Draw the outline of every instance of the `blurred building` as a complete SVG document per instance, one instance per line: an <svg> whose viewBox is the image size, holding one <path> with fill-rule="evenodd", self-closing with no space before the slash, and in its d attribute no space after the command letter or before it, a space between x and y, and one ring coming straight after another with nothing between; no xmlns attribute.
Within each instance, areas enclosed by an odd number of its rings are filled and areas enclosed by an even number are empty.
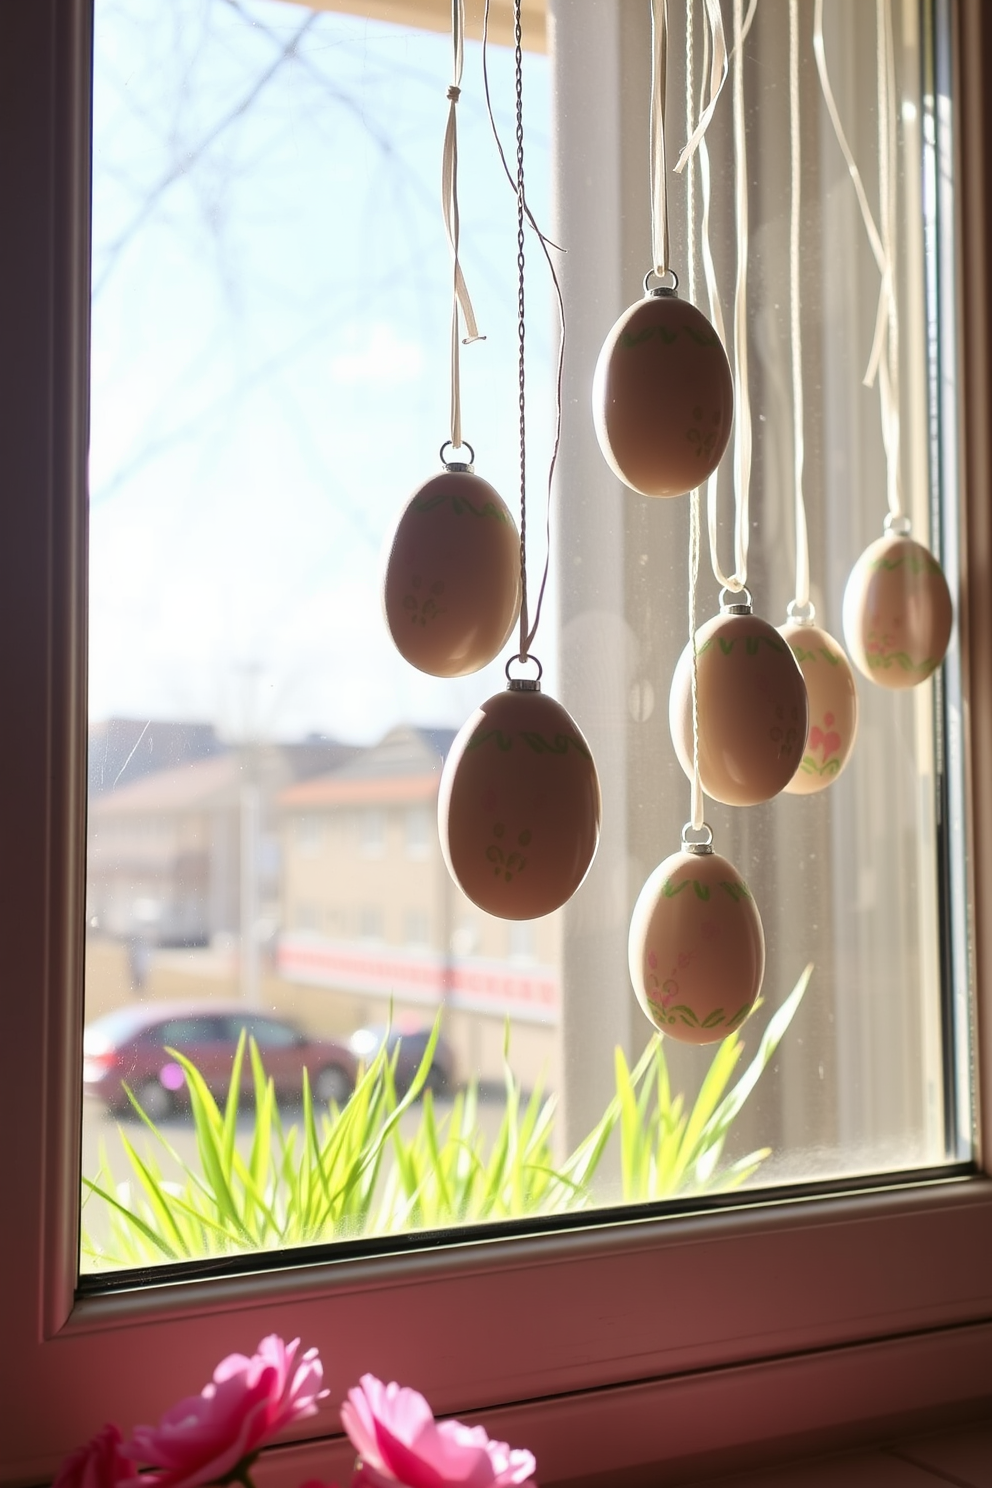
<svg viewBox="0 0 992 1488"><path fill-rule="evenodd" d="M280 846L275 799L289 784L326 771L353 756L354 748L322 739L293 744L256 745L241 749L223 747L207 725L154 725L154 738L170 742L149 754L159 762L177 754L186 761L166 768L145 768L135 779L91 792L88 828L88 923L91 929L121 938L140 937L152 945L203 946L240 933L246 830L252 835L247 854L253 870L254 900L262 939L276 933L281 895ZM118 764L113 765L121 778L132 770L133 762ZM101 731L96 729L96 749L101 748ZM91 775L94 770L94 745L91 739ZM182 731L193 734L185 746ZM201 747L207 757L195 757Z"/></svg>
<svg viewBox="0 0 992 1488"><path fill-rule="evenodd" d="M436 824L437 795L442 765L454 732L400 727L335 771L290 786L278 796L282 817L283 904L277 966L285 978L363 996L367 1019L384 1019L390 1006L426 1017L444 1003L446 1031L471 1069L486 1076L499 1074L506 1017L512 1020L514 1065L534 1079L552 1055L552 1032L559 1018L558 923L556 915L532 922L507 922L487 915L470 902L452 882L442 858Z"/></svg>

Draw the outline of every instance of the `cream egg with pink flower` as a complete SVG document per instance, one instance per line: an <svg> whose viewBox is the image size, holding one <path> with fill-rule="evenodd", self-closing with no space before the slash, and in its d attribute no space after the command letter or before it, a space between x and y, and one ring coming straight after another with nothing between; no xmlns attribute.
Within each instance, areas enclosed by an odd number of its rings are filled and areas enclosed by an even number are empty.
<svg viewBox="0 0 992 1488"><path fill-rule="evenodd" d="M662 1032L679 1041L702 1045L721 1040L741 1026L758 998L764 970L765 950L761 921L749 889L735 867L721 855L700 847L675 853L660 864L646 881L633 911L628 942L629 970L635 993L648 1019Z"/></svg>
<svg viewBox="0 0 992 1488"><path fill-rule="evenodd" d="M778 629L799 664L806 686L809 703L809 729L799 769L783 789L789 794L808 795L821 791L837 779L850 757L857 733L858 701L853 669L842 647L828 632L810 621L789 620Z"/></svg>

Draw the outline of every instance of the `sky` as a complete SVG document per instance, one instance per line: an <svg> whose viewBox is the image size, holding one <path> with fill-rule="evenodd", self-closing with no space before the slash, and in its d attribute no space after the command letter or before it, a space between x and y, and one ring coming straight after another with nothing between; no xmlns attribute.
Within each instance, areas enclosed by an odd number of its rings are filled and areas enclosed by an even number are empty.
<svg viewBox="0 0 992 1488"><path fill-rule="evenodd" d="M97 0L94 122L90 718L122 716L212 721L227 735L288 739L312 732L368 743L399 721L457 726L503 683L501 663L458 682L428 678L405 663L392 646L381 612L381 575L388 536L412 491L440 469L438 452L448 433L451 266L441 215L439 183L451 64L450 38L268 0ZM502 173L483 103L480 45L469 42L458 114L463 266L485 340L463 350L463 424L481 474L517 507L516 200ZM551 428L552 301L546 270L532 240L528 279L529 499L543 501ZM528 196L539 221L546 221L549 196L549 95L546 57L526 56L525 91ZM512 55L492 47L490 69L496 117L505 141L512 137ZM553 664L554 614L549 605L538 651ZM545 556L540 546L529 562L534 584Z"/></svg>

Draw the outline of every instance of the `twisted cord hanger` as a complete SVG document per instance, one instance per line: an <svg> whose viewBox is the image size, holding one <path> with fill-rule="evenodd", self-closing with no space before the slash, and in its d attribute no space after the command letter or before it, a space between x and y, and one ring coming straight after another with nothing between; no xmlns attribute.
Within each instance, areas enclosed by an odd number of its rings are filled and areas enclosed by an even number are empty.
<svg viewBox="0 0 992 1488"><path fill-rule="evenodd" d="M522 0L514 0L514 54L517 236L518 308L518 410L519 444L521 600L519 624L519 654L524 660L528 656L530 637L527 578L526 545L526 354L525 275L525 213L526 207L523 114L522 39Z"/></svg>
<svg viewBox="0 0 992 1488"><path fill-rule="evenodd" d="M518 217L518 401L520 426L521 518L521 565L522 595L519 658L526 660L529 656L539 627L550 567L551 510L554 478L561 442L565 341L565 316L563 294L550 250L565 251L546 235L537 223L526 197L523 150L522 70L523 60L521 7L516 1L514 10L515 134L517 149L516 172L511 170L495 119L488 72L488 36L491 0L485 0L483 17L482 60L485 99L491 129L505 176L516 198ZM559 334L555 384L555 422L552 449L548 467L545 530L545 560L532 624L528 625L529 615L526 561L526 443L524 284L524 235L520 218L521 211L536 237L548 266L555 293L559 325Z"/></svg>

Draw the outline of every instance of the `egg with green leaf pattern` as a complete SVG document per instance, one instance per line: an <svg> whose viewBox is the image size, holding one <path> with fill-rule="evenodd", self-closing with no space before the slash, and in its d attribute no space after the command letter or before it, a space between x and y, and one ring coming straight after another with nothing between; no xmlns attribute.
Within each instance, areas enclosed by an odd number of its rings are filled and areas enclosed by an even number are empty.
<svg viewBox="0 0 992 1488"><path fill-rule="evenodd" d="M458 733L445 762L439 789L438 816L441 846L449 871L468 898L488 913L511 921L543 917L565 903L584 880L598 846L601 814L600 786L591 751L576 723L558 702L538 690L535 683L516 682L481 705Z"/></svg>
<svg viewBox="0 0 992 1488"><path fill-rule="evenodd" d="M724 346L711 323L693 304L666 290L659 289L627 309L610 330L598 359L593 386L593 418L602 453L613 471L628 487L647 496L668 497L682 495L704 482L720 463L731 433L734 401L732 374Z"/></svg>
<svg viewBox="0 0 992 1488"><path fill-rule="evenodd" d="M681 850L660 863L644 884L633 911L628 939L628 964L634 991L644 1012L657 1029L678 1041L699 1045L719 1041L742 1025L760 994L766 950L760 916L745 881L729 861L713 851L699 852Z"/></svg>
<svg viewBox="0 0 992 1488"><path fill-rule="evenodd" d="M460 677L481 669L496 657L509 639L518 615L521 597L520 536L512 515L495 489L465 465L438 473L413 493L400 518L390 544L383 589L384 614L394 642L405 659L420 670L439 677Z"/></svg>

